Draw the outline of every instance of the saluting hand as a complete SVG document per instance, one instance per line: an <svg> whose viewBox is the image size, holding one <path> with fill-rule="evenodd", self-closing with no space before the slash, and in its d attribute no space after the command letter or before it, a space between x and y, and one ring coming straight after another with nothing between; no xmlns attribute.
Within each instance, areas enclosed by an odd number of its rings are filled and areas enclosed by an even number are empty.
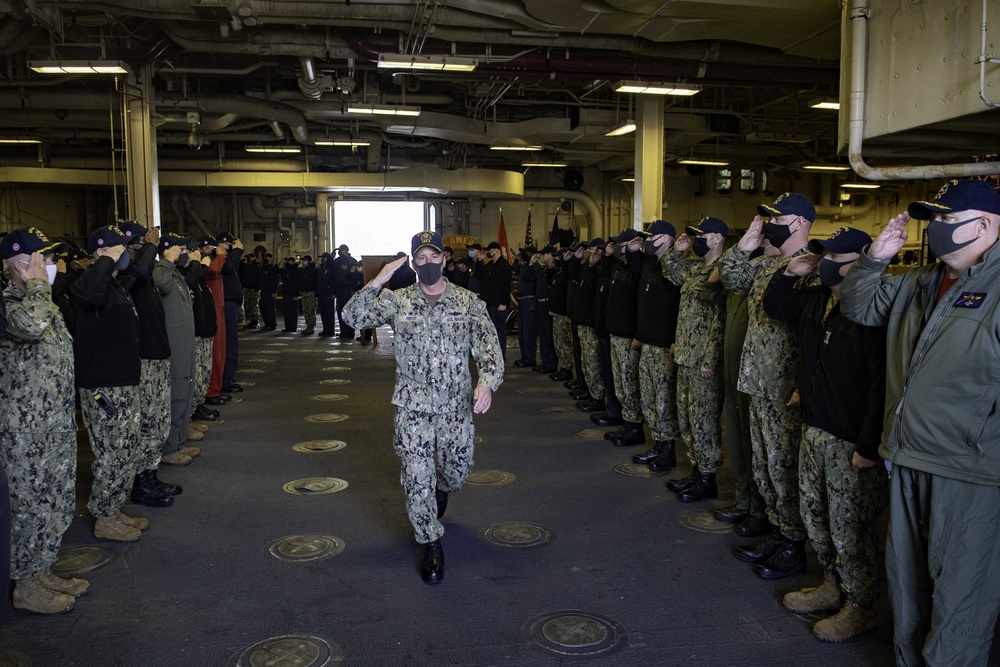
<svg viewBox="0 0 1000 667"><path fill-rule="evenodd" d="M385 265L372 282L375 286L380 288L385 285L396 271L408 261L408 256L402 256Z"/></svg>
<svg viewBox="0 0 1000 667"><path fill-rule="evenodd" d="M823 256L819 254L807 254L796 257L786 266L785 275L801 277L807 276L814 272Z"/></svg>
<svg viewBox="0 0 1000 667"><path fill-rule="evenodd" d="M483 414L487 412L491 406L492 396L492 392L486 385L478 385L474 391L474 407L473 412L476 414Z"/></svg>
<svg viewBox="0 0 1000 667"><path fill-rule="evenodd" d="M673 249L676 252L680 253L685 251L689 248L691 244L691 240L686 233L679 236L674 244Z"/></svg>
<svg viewBox="0 0 1000 667"><path fill-rule="evenodd" d="M738 243L738 248L743 251L751 252L760 246L764 222L762 216L758 215L754 217L747 231Z"/></svg>
<svg viewBox="0 0 1000 667"><path fill-rule="evenodd" d="M892 218L868 249L868 256L875 260L881 260L890 259L896 255L906 242L908 236L906 228L911 216L905 212Z"/></svg>
<svg viewBox="0 0 1000 667"><path fill-rule="evenodd" d="M41 252L35 252L30 255L27 268L21 271L22 279L26 282L32 279L42 280L47 282L47 274L44 263L44 258Z"/></svg>

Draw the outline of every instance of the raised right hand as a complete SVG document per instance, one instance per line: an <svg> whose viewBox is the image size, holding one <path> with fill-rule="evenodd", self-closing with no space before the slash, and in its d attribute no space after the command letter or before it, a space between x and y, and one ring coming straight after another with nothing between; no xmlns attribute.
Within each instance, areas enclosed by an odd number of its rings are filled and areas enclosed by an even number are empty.
<svg viewBox="0 0 1000 667"><path fill-rule="evenodd" d="M106 248L104 255L109 257L113 260L117 262L117 261L125 251L126 249L124 245L117 245Z"/></svg>
<svg viewBox="0 0 1000 667"><path fill-rule="evenodd" d="M755 216L748 229L737 245L739 249L748 252L755 250L760 246L764 222L762 216Z"/></svg>
<svg viewBox="0 0 1000 667"><path fill-rule="evenodd" d="M22 279L26 282L32 279L42 280L47 282L47 274L44 263L44 258L42 252L35 252L30 255L27 268L21 271Z"/></svg>
<svg viewBox="0 0 1000 667"><path fill-rule="evenodd" d="M805 254L794 258L786 267L785 272L786 275L801 277L807 276L814 272L823 256L819 254Z"/></svg>
<svg viewBox="0 0 1000 667"><path fill-rule="evenodd" d="M372 282L378 287L381 287L385 285L396 271L408 261L408 257L404 256L396 259L385 265Z"/></svg>
<svg viewBox="0 0 1000 667"><path fill-rule="evenodd" d="M674 244L673 249L674 252L681 253L687 250L691 245L691 241L690 237L686 234L681 234L677 239Z"/></svg>
<svg viewBox="0 0 1000 667"><path fill-rule="evenodd" d="M880 261L893 258L904 245L908 236L906 228L911 216L906 211L892 218L871 245L867 253L872 259Z"/></svg>

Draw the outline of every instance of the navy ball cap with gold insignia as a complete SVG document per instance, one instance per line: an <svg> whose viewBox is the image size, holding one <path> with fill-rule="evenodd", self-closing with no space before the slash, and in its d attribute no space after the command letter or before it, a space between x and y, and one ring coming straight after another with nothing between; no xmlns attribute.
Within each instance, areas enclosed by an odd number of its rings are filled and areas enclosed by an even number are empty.
<svg viewBox="0 0 1000 667"><path fill-rule="evenodd" d="M87 251L92 254L100 248L106 248L127 244L127 238L116 225L108 225L99 228L90 234L87 241Z"/></svg>
<svg viewBox="0 0 1000 667"><path fill-rule="evenodd" d="M0 243L0 255L5 260L21 254L32 254L36 252L46 253L59 251L67 247L65 243L59 242L52 242L39 230L33 227L16 229L5 235Z"/></svg>
<svg viewBox="0 0 1000 667"><path fill-rule="evenodd" d="M928 220L939 214L944 214L954 211L977 210L1000 215L1000 194L989 182L969 179L948 181L939 191L932 202L919 201L911 203L908 208L908 212L913 219Z"/></svg>
<svg viewBox="0 0 1000 667"><path fill-rule="evenodd" d="M413 236L411 243L411 257L419 249L426 246L432 248L439 253L443 253L443 245L442 238L439 233L428 231L423 231Z"/></svg>

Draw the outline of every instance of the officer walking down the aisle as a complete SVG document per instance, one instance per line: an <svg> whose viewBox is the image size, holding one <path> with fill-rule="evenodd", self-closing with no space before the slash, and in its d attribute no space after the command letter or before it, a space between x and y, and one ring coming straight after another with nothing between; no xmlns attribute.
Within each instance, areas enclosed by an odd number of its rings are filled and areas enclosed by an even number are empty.
<svg viewBox="0 0 1000 667"><path fill-rule="evenodd" d="M343 311L344 319L357 330L389 324L394 328L397 380L392 402L396 407L394 448L402 463L401 481L407 500L407 510L418 543L427 545L420 576L429 584L439 583L444 578L443 529L439 519L444 515L450 493L460 489L472 467L474 429L472 413L481 414L489 410L493 394L503 381L503 360L495 328L486 311L485 303L472 293L448 282L441 274L445 263L441 235L427 231L415 235L410 245L418 283L396 290L382 290L396 271L407 262L405 255L387 264L375 278L349 300ZM473 390L468 362L470 355L475 359L479 380Z"/></svg>

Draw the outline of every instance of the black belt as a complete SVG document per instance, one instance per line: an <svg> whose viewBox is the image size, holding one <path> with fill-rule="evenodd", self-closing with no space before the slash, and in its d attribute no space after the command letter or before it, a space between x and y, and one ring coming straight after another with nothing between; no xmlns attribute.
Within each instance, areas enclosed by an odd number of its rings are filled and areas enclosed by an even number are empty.
<svg viewBox="0 0 1000 667"><path fill-rule="evenodd" d="M521 299L532 299L536 298L535 295L519 295L518 298Z"/></svg>
<svg viewBox="0 0 1000 667"><path fill-rule="evenodd" d="M546 302L550 299L548 298L537 298L537 301L542 302Z"/></svg>

